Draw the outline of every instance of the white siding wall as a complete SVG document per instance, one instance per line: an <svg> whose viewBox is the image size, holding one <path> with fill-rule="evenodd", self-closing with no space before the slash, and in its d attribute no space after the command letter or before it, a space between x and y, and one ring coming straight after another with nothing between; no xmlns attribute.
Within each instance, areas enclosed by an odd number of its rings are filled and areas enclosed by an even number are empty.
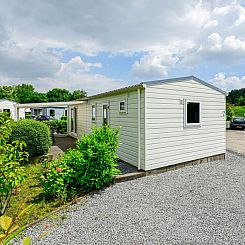
<svg viewBox="0 0 245 245"><path fill-rule="evenodd" d="M120 145L118 153L119 157L123 160L137 167L138 161L138 134L137 127L138 123L137 119L138 115L138 109L137 111L138 101L137 90L133 91L116 95L107 96L102 98L94 99L89 100L87 104L78 105L78 136L91 132L91 128L96 125L101 127L102 123L102 104L107 103L109 104L109 122L112 127L120 127ZM145 144L144 143L144 89L141 89L141 165L144 169L144 158L145 154L144 149ZM126 100L128 109L126 114L124 113L119 113L119 101ZM96 105L96 121L92 121L92 105Z"/></svg>
<svg viewBox="0 0 245 245"><path fill-rule="evenodd" d="M183 162L197 159L218 154L225 153L225 119L224 115L225 109L225 95L193 80L188 81L183 81L168 83L147 85L145 92L146 96L146 160L147 164L145 170L153 169ZM184 127L184 104L180 103L185 99L201 102L201 127Z"/></svg>

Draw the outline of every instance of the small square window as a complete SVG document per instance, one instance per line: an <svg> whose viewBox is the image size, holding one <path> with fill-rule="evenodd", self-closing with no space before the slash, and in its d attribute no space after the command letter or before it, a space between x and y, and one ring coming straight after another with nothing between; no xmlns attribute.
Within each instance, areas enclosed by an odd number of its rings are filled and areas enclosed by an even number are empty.
<svg viewBox="0 0 245 245"><path fill-rule="evenodd" d="M186 101L185 106L185 126L200 126L201 122L201 109L200 102Z"/></svg>
<svg viewBox="0 0 245 245"><path fill-rule="evenodd" d="M96 119L96 109L95 105L92 105L92 120L95 121Z"/></svg>
<svg viewBox="0 0 245 245"><path fill-rule="evenodd" d="M119 112L124 113L128 112L127 111L127 109L126 105L127 107L126 102L124 99L124 101L120 101L119 104Z"/></svg>

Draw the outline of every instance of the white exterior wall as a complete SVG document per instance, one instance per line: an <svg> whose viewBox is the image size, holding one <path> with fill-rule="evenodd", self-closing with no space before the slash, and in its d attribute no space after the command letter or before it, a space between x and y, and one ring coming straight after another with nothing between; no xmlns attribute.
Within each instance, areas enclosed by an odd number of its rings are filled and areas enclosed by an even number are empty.
<svg viewBox="0 0 245 245"><path fill-rule="evenodd" d="M146 129L145 143L146 151L146 166L144 170L149 170L188 161L219 154L225 153L225 107L226 99L225 95L213 89L193 80L188 81L181 81L158 84L147 85L145 90L146 110L146 117L145 121ZM184 127L184 99L201 102L201 127Z"/></svg>
<svg viewBox="0 0 245 245"><path fill-rule="evenodd" d="M15 120L17 120L17 111L16 111L14 106L16 103L16 102L5 100L1 100L0 103L0 112L1 112L5 109L9 109L10 111L10 117ZM25 117L25 109L19 109L19 118L24 119Z"/></svg>
<svg viewBox="0 0 245 245"><path fill-rule="evenodd" d="M109 123L111 127L116 128L120 128L120 146L118 151L118 155L120 159L127 162L132 165L137 167L138 163L138 97L137 90L134 91L123 93L117 95L105 96L101 98L90 99L87 104L82 104L77 106L78 110L78 137L84 134L91 132L93 126L102 126L102 105L108 102L109 106ZM141 149L141 167L143 170L145 162L144 159L145 154L144 149L145 144L144 143L144 89L141 89L141 143L140 141ZM119 113L119 101L127 100L127 113ZM96 120L92 122L92 105L96 105Z"/></svg>

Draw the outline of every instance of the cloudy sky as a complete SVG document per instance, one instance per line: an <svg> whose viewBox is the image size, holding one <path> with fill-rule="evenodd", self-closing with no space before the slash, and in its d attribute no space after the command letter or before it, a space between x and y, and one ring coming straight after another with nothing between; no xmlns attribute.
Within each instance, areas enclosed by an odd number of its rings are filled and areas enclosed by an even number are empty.
<svg viewBox="0 0 245 245"><path fill-rule="evenodd" d="M40 1L32 0L13 0L9 1L0 1L0 85L11 85L24 82L33 84L40 91L45 91L54 87L60 87L72 90L84 88L90 95L102 91L113 89L142 81L183 76L194 75L227 91L236 88L245 87L245 1L219 0L202 1L194 0L133 0L96 0L92 1L84 0L44 0Z"/></svg>

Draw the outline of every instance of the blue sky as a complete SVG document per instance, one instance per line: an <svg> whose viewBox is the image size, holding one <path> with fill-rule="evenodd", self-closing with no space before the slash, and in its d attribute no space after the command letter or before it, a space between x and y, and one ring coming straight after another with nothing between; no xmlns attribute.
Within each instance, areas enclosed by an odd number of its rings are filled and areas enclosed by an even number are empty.
<svg viewBox="0 0 245 245"><path fill-rule="evenodd" d="M89 1L77 0L64 1L54 0L45 0L41 1L29 0L23 1L21 5L17 0L0 2L0 85L13 85L24 82L33 84L40 92L56 87L66 88L70 90L85 89L89 95L125 86L142 81L194 75L227 91L245 86L245 5L244 1L209 0L173 0L169 1L153 0L126 0L122 1L104 0Z"/></svg>

